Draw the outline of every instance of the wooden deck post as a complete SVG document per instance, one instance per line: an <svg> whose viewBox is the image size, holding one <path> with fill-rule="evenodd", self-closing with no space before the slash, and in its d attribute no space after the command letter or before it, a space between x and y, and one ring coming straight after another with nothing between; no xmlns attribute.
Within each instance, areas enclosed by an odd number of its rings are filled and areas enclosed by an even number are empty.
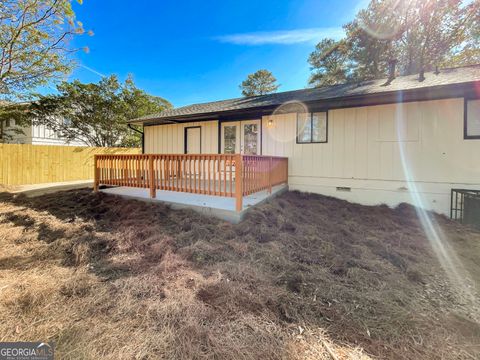
<svg viewBox="0 0 480 360"><path fill-rule="evenodd" d="M285 181L288 186L288 180L289 176L288 169L288 156L285 160Z"/></svg>
<svg viewBox="0 0 480 360"><path fill-rule="evenodd" d="M273 158L271 157L269 157L268 164L268 193L271 194L272 192L272 180L273 162Z"/></svg>
<svg viewBox="0 0 480 360"><path fill-rule="evenodd" d="M157 197L156 196L156 188L154 172L154 159L152 155L150 155L148 156L149 164L149 173L148 171L149 177L150 197L153 198Z"/></svg>
<svg viewBox="0 0 480 360"><path fill-rule="evenodd" d="M239 154L235 156L235 187L236 207L236 211L238 212L242 211L243 207L243 170L242 155Z"/></svg>
<svg viewBox="0 0 480 360"><path fill-rule="evenodd" d="M98 161L98 157L95 153L94 158L94 180L93 189L96 193L98 191L99 187L99 174Z"/></svg>

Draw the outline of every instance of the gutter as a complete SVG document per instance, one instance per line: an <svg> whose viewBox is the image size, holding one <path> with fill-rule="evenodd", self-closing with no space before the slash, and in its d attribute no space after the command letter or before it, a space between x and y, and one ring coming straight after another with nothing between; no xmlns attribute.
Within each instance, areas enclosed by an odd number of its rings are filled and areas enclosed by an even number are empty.
<svg viewBox="0 0 480 360"><path fill-rule="evenodd" d="M142 150L142 154L146 153L145 152L144 145L144 132L141 131L133 127L132 126L129 122L127 125L129 129L130 129L140 134L141 134Z"/></svg>

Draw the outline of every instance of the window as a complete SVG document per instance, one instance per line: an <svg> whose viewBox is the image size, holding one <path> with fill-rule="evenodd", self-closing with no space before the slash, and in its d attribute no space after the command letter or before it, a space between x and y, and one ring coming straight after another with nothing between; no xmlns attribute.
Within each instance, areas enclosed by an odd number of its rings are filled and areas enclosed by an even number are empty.
<svg viewBox="0 0 480 360"><path fill-rule="evenodd" d="M254 123L251 124L245 123L243 125L243 135L242 133L243 138L242 143L243 141L243 150L244 154L249 155L257 155L258 153L259 137L259 133L258 129L260 124Z"/></svg>
<svg viewBox="0 0 480 360"><path fill-rule="evenodd" d="M464 139L480 139L480 99L470 100L465 99L464 128Z"/></svg>
<svg viewBox="0 0 480 360"><path fill-rule="evenodd" d="M224 126L224 153L227 154L235 154L236 150L236 127L235 125L231 126L226 125L228 126Z"/></svg>
<svg viewBox="0 0 480 360"><path fill-rule="evenodd" d="M317 113L297 113L297 143L326 143L328 140L328 112L319 112Z"/></svg>

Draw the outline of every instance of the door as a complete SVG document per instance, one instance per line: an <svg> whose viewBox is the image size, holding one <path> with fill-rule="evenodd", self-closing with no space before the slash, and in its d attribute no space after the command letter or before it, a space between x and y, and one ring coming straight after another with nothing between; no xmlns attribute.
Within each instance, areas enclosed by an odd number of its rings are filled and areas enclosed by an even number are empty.
<svg viewBox="0 0 480 360"><path fill-rule="evenodd" d="M222 123L221 130L221 138L222 142L221 147L222 153L229 154L239 153L249 155L260 155L261 151L261 144L260 140L261 132L261 120L249 120L247 121L228 122Z"/></svg>
<svg viewBox="0 0 480 360"><path fill-rule="evenodd" d="M184 150L185 154L200 154L201 152L201 127L199 126L197 127L186 127L185 130L185 148Z"/></svg>
<svg viewBox="0 0 480 360"><path fill-rule="evenodd" d="M247 155L260 155L260 120L252 120L250 121L242 121L240 125L241 133L241 153Z"/></svg>

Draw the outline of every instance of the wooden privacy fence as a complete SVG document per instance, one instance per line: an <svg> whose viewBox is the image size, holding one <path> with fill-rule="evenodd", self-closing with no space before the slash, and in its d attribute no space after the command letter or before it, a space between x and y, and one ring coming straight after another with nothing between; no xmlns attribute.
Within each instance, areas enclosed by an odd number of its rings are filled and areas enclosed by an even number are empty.
<svg viewBox="0 0 480 360"><path fill-rule="evenodd" d="M142 149L134 148L113 148L91 147L58 146L48 145L13 144L0 144L0 184L7 185L20 185L93 179L94 175L92 170L94 161L94 154L139 154Z"/></svg>
<svg viewBox="0 0 480 360"><path fill-rule="evenodd" d="M108 185L146 188L150 189L150 197L156 197L156 190L163 190L229 197L236 197L236 210L241 211L243 204L243 196L264 190L271 192L273 186L288 182L288 158L267 156L260 156L221 154L155 154L129 155L104 155L100 154L95 156L95 191L101 184Z"/></svg>

